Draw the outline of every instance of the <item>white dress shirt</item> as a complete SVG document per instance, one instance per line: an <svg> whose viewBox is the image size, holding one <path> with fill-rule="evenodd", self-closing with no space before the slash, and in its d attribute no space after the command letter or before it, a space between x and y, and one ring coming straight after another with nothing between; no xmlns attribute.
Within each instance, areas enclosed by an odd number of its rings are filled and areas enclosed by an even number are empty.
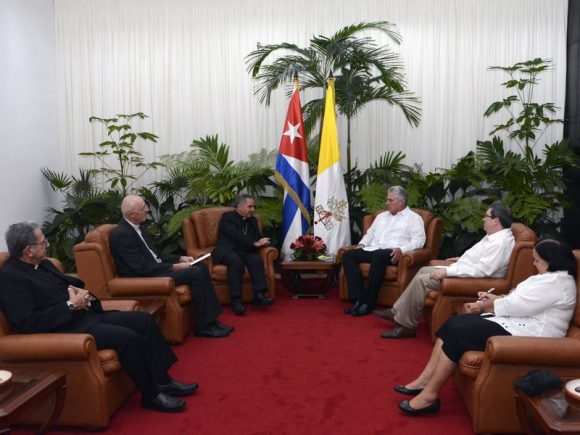
<svg viewBox="0 0 580 435"><path fill-rule="evenodd" d="M130 221L126 219L125 220L137 233L157 263L161 263L162 261L157 255L151 248L144 239L142 235L141 230L139 226L134 224Z"/></svg>
<svg viewBox="0 0 580 435"><path fill-rule="evenodd" d="M403 253L423 247L426 239L424 225L422 217L407 207L394 215L387 211L380 213L375 219L373 223L367 232L360 241L366 251L372 251L380 249L400 248Z"/></svg>
<svg viewBox="0 0 580 435"><path fill-rule="evenodd" d="M566 335L571 320L575 310L577 291L575 279L564 271L558 271L534 275L522 282L504 298L499 298L494 300L495 317L487 317L487 320L494 321L515 336L558 337L562 337Z"/></svg>
<svg viewBox="0 0 580 435"><path fill-rule="evenodd" d="M515 241L511 229L507 228L496 232L490 235L486 235L483 239L468 250L458 259L458 261L447 267L447 276L490 277L504 277L507 270L508 264Z"/></svg>

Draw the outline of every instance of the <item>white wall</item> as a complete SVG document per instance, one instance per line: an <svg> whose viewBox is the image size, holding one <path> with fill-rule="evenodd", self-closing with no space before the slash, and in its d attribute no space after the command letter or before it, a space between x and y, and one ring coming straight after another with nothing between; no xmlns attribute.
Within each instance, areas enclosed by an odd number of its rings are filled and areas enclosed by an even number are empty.
<svg viewBox="0 0 580 435"><path fill-rule="evenodd" d="M0 251L6 251L4 233L11 223L30 219L41 224L45 217L45 210L56 198L41 175L40 167L49 167L58 170L56 106L54 7L52 0L0 0L0 191Z"/></svg>
<svg viewBox="0 0 580 435"><path fill-rule="evenodd" d="M421 163L426 171L447 167L476 147L476 140L487 140L494 125L506 121L506 113L484 119L483 112L493 102L511 95L499 86L508 78L505 73L488 71L490 65L509 65L538 57L552 60L556 67L544 74L534 93L537 102L551 101L563 109L565 94L567 0L292 0L55 0L59 138L66 172L76 173L77 166L98 167L96 162L77 153L94 150L105 139L103 126L87 122L90 116L110 117L118 113L144 112L151 117L133 126L159 135L159 143L138 145L148 159L187 150L193 139L218 133L219 139L230 146L230 158L241 161L262 148L277 150L289 102L282 86L272 94L272 105L266 108L253 93L253 84L243 59L260 44L276 44L286 41L305 47L313 35L331 35L343 26L364 21L388 20L397 24L404 41L393 49L401 53L410 89L422 100L423 117L419 128L410 128L399 110L378 102L366 105L352 123L352 156L363 170L388 151L405 152L407 164ZM343 168L346 162L346 117L337 117ZM540 147L562 138L562 125L555 125L544 133ZM301 94L302 104L323 95L320 89ZM387 43L386 37L371 31L367 35L380 44ZM519 152L517 143L506 141L506 148ZM562 109L555 116L563 117Z"/></svg>

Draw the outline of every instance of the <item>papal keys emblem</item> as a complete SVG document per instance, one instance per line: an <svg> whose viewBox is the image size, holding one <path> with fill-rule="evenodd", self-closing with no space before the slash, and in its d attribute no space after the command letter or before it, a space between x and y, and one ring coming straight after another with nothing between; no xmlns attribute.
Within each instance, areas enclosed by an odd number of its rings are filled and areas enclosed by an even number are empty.
<svg viewBox="0 0 580 435"><path fill-rule="evenodd" d="M315 211L318 217L314 224L322 223L327 231L334 227L333 219L341 224L346 218L346 211L348 207L347 201L343 199L339 200L334 197L332 197L327 200L327 205L328 209L325 209L322 205L318 205L315 207Z"/></svg>

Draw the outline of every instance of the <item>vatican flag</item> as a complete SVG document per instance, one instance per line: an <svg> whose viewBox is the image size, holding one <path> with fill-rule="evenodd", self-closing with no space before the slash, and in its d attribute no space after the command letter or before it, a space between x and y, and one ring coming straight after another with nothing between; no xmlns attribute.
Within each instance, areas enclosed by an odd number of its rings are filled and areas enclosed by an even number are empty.
<svg viewBox="0 0 580 435"><path fill-rule="evenodd" d="M314 234L322 238L326 245L329 254L335 255L340 247L350 245L349 209L343 175L340 162L340 154L335 113L334 78L329 78L327 89L321 139L315 200L314 215Z"/></svg>

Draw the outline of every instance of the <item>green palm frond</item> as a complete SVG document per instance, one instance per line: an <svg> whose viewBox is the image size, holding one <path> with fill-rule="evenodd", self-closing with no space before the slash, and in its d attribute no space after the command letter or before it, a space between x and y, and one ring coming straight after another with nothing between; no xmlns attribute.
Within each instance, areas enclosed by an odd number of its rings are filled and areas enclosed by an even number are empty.
<svg viewBox="0 0 580 435"><path fill-rule="evenodd" d="M328 76L332 74L335 78L335 94L338 113L346 116L349 132L351 119L355 116L372 100L382 100L401 109L405 118L411 126L417 126L421 119L420 100L407 89L401 56L386 45L378 45L367 33L374 32L387 36L388 41L395 44L400 44L401 36L396 26L386 21L358 23L343 27L330 36L321 35L312 37L308 47L302 48L290 43L283 43L275 45L258 45L258 48L246 56L247 70L255 81L254 92L261 103L270 104L272 91L283 85L288 96L292 91L292 79L297 73L300 81L300 89L321 89L322 99L316 98L303 106L305 128L308 134L312 134L314 127L322 116ZM347 140L347 172L351 172L351 139L349 133Z"/></svg>
<svg viewBox="0 0 580 435"><path fill-rule="evenodd" d="M73 181L70 176L62 172L58 172L51 170L47 168L41 168L41 172L45 179L49 182L50 186L53 191L60 191L64 190L70 186Z"/></svg>

